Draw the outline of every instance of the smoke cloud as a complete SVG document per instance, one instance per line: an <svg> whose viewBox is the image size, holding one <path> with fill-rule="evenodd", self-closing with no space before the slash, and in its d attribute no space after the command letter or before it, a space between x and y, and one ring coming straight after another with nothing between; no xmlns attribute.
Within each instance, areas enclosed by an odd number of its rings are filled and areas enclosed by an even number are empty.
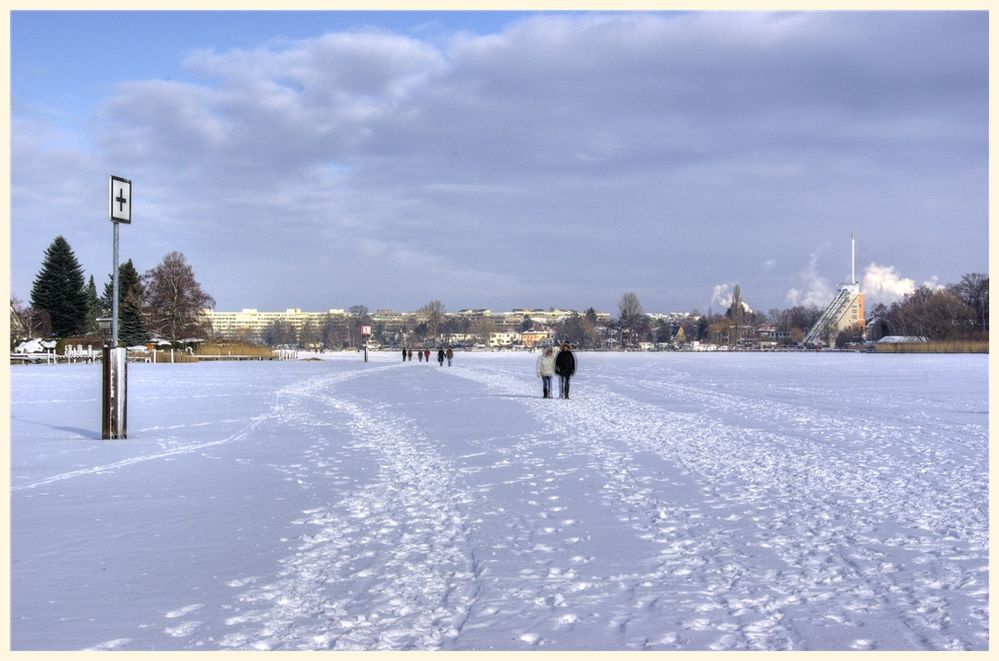
<svg viewBox="0 0 999 661"><path fill-rule="evenodd" d="M867 304L871 306L881 303L889 305L916 291L918 287L914 279L902 277L893 266L880 265L873 262L866 267L861 283L861 291L864 292ZM933 276L921 285L933 290L945 288L939 282L937 276Z"/></svg>
<svg viewBox="0 0 999 661"><path fill-rule="evenodd" d="M864 293L867 304L871 306L880 303L889 305L916 291L916 285L914 279L902 277L896 270L894 266L884 266L872 262L865 269L861 283L861 289Z"/></svg>
<svg viewBox="0 0 999 661"><path fill-rule="evenodd" d="M711 302L711 306L718 305L725 309L729 308L733 301L735 283L722 283L714 286Z"/></svg>
<svg viewBox="0 0 999 661"><path fill-rule="evenodd" d="M833 300L835 290L830 281L819 274L817 265L820 255L827 245L823 245L820 249L810 255L809 262L799 275L802 282L801 287L790 288L786 295L787 302L793 306L800 306L824 308Z"/></svg>

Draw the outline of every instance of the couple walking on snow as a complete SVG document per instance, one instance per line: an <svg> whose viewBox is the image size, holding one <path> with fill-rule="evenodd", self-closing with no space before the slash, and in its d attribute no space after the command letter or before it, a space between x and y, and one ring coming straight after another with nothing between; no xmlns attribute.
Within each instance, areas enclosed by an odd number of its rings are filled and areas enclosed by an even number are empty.
<svg viewBox="0 0 999 661"><path fill-rule="evenodd" d="M546 348L542 355L537 359L537 374L542 380L544 398L552 398L552 378L556 373L559 377L560 398L569 399L569 391L570 379L576 369L575 358L570 349L570 345L565 341L556 356L551 347Z"/></svg>

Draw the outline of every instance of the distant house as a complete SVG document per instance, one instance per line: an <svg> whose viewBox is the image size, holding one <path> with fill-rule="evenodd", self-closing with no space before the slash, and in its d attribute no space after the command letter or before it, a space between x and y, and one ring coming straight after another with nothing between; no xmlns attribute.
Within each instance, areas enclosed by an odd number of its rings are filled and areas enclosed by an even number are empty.
<svg viewBox="0 0 999 661"><path fill-rule="evenodd" d="M550 330L530 330L522 333L521 336L522 344L527 348L531 348L536 346L549 340L551 336Z"/></svg>
<svg viewBox="0 0 999 661"><path fill-rule="evenodd" d="M32 339L21 343L14 348L14 352L20 354L42 354L54 351L57 345L56 341L52 340Z"/></svg>
<svg viewBox="0 0 999 661"><path fill-rule="evenodd" d="M516 343L520 343L522 338L521 333L515 332L491 332L489 338L489 346L494 349L505 348L511 348Z"/></svg>

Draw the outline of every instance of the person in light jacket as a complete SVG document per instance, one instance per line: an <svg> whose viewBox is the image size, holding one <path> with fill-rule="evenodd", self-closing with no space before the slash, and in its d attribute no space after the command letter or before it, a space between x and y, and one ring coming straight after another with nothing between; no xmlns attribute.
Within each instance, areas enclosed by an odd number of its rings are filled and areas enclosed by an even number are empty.
<svg viewBox="0 0 999 661"><path fill-rule="evenodd" d="M449 368L452 364L452 360L453 360L454 353L451 347L449 346L446 352L446 356Z"/></svg>
<svg viewBox="0 0 999 661"><path fill-rule="evenodd" d="M543 390L543 398L552 398L551 390L552 382L552 378L555 372L555 358L553 350L550 346L544 352L537 360L536 366L537 374L542 380Z"/></svg>
<svg viewBox="0 0 999 661"><path fill-rule="evenodd" d="M569 399L569 394L570 378L574 375L576 368L576 363L575 358L570 349L570 345L566 342L561 345L561 349L558 354L555 360L555 373L559 375L560 393L560 398Z"/></svg>

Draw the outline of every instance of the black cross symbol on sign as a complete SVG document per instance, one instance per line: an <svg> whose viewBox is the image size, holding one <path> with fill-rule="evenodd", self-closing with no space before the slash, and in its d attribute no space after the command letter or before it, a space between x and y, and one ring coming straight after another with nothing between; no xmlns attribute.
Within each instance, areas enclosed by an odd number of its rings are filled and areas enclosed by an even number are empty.
<svg viewBox="0 0 999 661"><path fill-rule="evenodd" d="M120 206L119 211L123 212L124 208L124 205L127 201L123 194L124 189L120 189L118 197L115 198L115 201L118 202Z"/></svg>

